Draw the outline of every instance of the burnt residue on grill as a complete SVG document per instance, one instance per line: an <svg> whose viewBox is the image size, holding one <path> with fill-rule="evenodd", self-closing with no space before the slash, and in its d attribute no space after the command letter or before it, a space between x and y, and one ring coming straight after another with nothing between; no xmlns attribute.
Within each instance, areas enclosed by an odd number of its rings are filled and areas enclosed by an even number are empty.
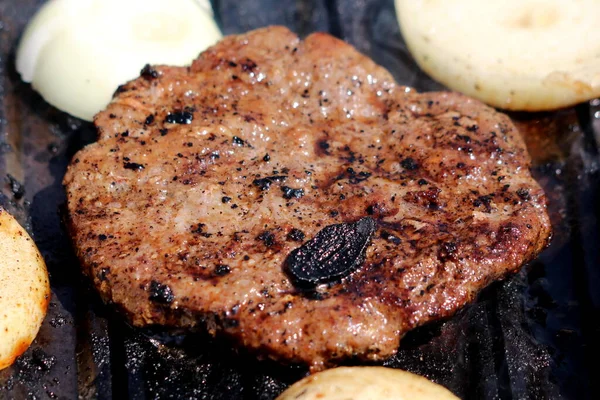
<svg viewBox="0 0 600 400"><path fill-rule="evenodd" d="M25 195L25 189L24 185L20 182L13 176L11 174L7 174L6 177L6 181L8 184L15 200L19 200L20 199Z"/></svg>

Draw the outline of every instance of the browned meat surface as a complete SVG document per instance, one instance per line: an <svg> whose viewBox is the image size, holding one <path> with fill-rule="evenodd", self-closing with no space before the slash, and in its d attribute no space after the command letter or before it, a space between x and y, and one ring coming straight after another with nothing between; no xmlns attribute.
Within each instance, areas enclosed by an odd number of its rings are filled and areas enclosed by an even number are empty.
<svg viewBox="0 0 600 400"><path fill-rule="evenodd" d="M404 333L424 323L453 314L492 281L513 272L537 255L548 241L550 230L543 191L529 174L529 159L522 139L507 116L469 98L453 93L417 93L395 84L390 74L348 45L326 34L315 34L302 41L283 27L271 27L227 38L202 54L190 68L164 67L145 68L141 77L123 86L107 109L95 117L100 140L77 153L64 180L68 196L69 226L81 263L105 300L115 303L136 326L155 324L178 327L206 327L211 333L227 335L240 345L279 360L309 363L315 370L350 355L375 361L394 354ZM318 233L341 243L349 268L333 281L310 288L290 278L294 265L285 261L293 250L308 242L294 260L310 259ZM361 264L361 249L367 248Z"/></svg>

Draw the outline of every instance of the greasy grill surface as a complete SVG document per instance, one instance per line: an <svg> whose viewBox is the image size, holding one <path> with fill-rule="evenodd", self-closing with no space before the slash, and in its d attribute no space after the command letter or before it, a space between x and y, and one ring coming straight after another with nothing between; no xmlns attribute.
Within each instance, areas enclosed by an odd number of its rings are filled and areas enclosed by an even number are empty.
<svg viewBox="0 0 600 400"><path fill-rule="evenodd" d="M212 342L200 335L164 340L160 333L131 329L108 307L102 306L80 275L57 211L65 201L61 183L68 161L76 151L96 138L90 125L71 119L46 105L28 86L20 83L12 65L16 39L40 1L0 2L0 127L2 135L0 171L15 178L4 186L1 201L32 233L46 258L52 278L53 296L48 317L35 344L15 366L0 373L0 399L7 398L191 398L273 398L286 386L303 375L303 369L256 362L252 356L233 353L226 343ZM592 380L591 370L600 354L597 340L599 333L600 276L597 220L600 216L598 141L600 137L600 103L591 103L557 113L531 116L515 115L534 159L534 174L547 192L555 236L551 246L519 274L484 291L477 302L447 322L430 326L407 336L399 353L386 364L424 374L465 398L597 398L600 394L597 381ZM398 82L424 90L440 88L417 70L404 50L395 20L392 1L281 1L216 2L225 33L235 33L270 24L285 24L301 35L324 29L348 41L392 72Z"/></svg>

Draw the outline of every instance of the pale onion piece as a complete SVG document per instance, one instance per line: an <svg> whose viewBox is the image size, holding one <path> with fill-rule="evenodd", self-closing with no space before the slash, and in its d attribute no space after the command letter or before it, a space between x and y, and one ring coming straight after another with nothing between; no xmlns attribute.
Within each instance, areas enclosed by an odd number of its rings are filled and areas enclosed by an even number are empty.
<svg viewBox="0 0 600 400"><path fill-rule="evenodd" d="M145 64L188 65L202 51L219 40L222 36L206 0L51 0L41 8L28 25L17 50L16 67L23 80L31 83L47 102L62 110L85 120L92 120L95 114L106 107L118 86L138 76Z"/></svg>
<svg viewBox="0 0 600 400"><path fill-rule="evenodd" d="M449 390L422 377L402 370L380 367L340 367L311 375L294 384L280 395L276 400L424 400L459 400Z"/></svg>
<svg viewBox="0 0 600 400"><path fill-rule="evenodd" d="M26 350L35 338L45 316L50 298L50 291L48 275L44 261L32 239L13 217L0 207L0 273L0 370L12 364L16 358Z"/></svg>
<svg viewBox="0 0 600 400"><path fill-rule="evenodd" d="M461 92L503 109L532 111L551 110L576 104L600 96L600 1L594 0L395 0L397 14L402 33L410 51L421 68L432 77L450 88Z"/></svg>

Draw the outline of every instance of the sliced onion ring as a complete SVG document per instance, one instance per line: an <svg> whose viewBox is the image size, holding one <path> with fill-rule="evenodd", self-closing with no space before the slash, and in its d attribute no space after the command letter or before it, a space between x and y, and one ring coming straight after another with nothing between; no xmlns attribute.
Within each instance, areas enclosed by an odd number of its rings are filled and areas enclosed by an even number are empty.
<svg viewBox="0 0 600 400"><path fill-rule="evenodd" d="M31 83L46 101L58 108L82 119L91 120L95 114L106 106L118 85L136 77L145 64L187 65L204 49L219 40L222 36L210 12L210 7L206 1L177 0L50 0L39 11L30 22L22 38L17 52L16 67L23 80Z"/></svg>
<svg viewBox="0 0 600 400"><path fill-rule="evenodd" d="M570 106L600 96L600 25L597 20L600 15L600 2L593 0L512 0L492 1L470 0L395 0L397 14L404 39L419 66L432 77L450 88L467 94L499 108L514 110L534 111L549 110Z"/></svg>

